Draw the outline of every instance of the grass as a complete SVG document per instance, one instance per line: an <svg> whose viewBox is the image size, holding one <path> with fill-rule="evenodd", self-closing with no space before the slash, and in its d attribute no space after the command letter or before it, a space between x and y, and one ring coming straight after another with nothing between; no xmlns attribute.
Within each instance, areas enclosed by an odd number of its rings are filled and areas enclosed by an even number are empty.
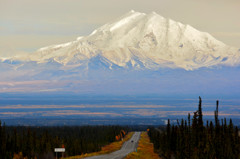
<svg viewBox="0 0 240 159"><path fill-rule="evenodd" d="M150 140L147 134L147 132L142 132L141 134L141 138L140 138L137 150L137 152L133 152L126 156L125 159L159 159L161 158L157 155L159 154L154 153L154 148L152 143L150 143Z"/></svg>
<svg viewBox="0 0 240 159"><path fill-rule="evenodd" d="M68 157L64 159L79 159L87 157L95 156L105 154L107 154L118 150L122 147L123 143L131 138L133 134L133 132L129 132L124 138L122 141L117 141L105 146L101 148L101 151L97 152L96 152L85 154L80 155L76 156Z"/></svg>

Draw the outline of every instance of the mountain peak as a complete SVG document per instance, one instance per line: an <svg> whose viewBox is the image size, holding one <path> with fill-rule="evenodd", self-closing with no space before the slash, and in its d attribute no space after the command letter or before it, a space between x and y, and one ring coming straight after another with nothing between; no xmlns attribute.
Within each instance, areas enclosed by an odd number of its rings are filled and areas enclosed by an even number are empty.
<svg viewBox="0 0 240 159"><path fill-rule="evenodd" d="M134 10L131 10L125 14L121 17L119 18L130 16L134 14L144 14L146 13L142 13Z"/></svg>
<svg viewBox="0 0 240 159"><path fill-rule="evenodd" d="M135 10L132 10L129 12L134 13L135 13Z"/></svg>
<svg viewBox="0 0 240 159"><path fill-rule="evenodd" d="M149 14L157 15L159 15L155 12L153 11Z"/></svg>

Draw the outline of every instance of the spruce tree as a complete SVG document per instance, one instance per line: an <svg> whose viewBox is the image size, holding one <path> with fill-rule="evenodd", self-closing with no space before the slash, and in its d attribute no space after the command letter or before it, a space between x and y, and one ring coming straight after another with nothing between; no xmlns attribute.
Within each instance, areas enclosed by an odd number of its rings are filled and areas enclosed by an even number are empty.
<svg viewBox="0 0 240 159"><path fill-rule="evenodd" d="M226 118L221 120L220 124L218 117L219 101L216 102L216 109L214 112L214 117L215 123L212 121L208 121L206 126L203 125L202 104L201 98L199 96L199 101L198 110L194 114L192 120L192 125L190 119L190 114L188 114L188 122L183 120L181 120L181 125L177 119L177 126L172 125L172 128L170 132L171 136L171 140L165 140L166 137L164 137L165 134L169 134L169 123L167 130L168 133L164 132L159 134L160 138L164 139L163 143L160 139L159 148L163 147L165 151L169 151L165 149L169 142L171 143L172 158L181 159L179 158L204 159L240 159L240 139L239 135L238 128L233 125L232 118L228 125ZM152 128L151 131L155 131Z"/></svg>
<svg viewBox="0 0 240 159"><path fill-rule="evenodd" d="M199 131L201 131L202 133L203 129L202 131L203 127L203 121L202 108L202 100L200 96L199 95L199 100L198 113L198 123Z"/></svg>
<svg viewBox="0 0 240 159"><path fill-rule="evenodd" d="M219 101L217 99L216 104L216 109L214 113L215 115L215 126L218 126L219 122L218 117L218 111Z"/></svg>
<svg viewBox="0 0 240 159"><path fill-rule="evenodd" d="M2 130L1 137L1 141L2 139L1 144L1 151L2 159L6 159L7 158L6 153L6 147L7 141L6 132L6 128L5 123L4 123L1 129Z"/></svg>
<svg viewBox="0 0 240 159"><path fill-rule="evenodd" d="M0 149L0 156L2 156L2 150L3 152L2 147L3 144L2 135L3 137L2 132L2 128L1 119L0 122L0 146L1 144Z"/></svg>

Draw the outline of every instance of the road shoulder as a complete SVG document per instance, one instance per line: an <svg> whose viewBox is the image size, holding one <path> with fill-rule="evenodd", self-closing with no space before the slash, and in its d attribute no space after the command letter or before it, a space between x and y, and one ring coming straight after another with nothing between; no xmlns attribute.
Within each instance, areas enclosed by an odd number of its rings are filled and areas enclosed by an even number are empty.
<svg viewBox="0 0 240 159"><path fill-rule="evenodd" d="M141 135L138 145L137 152L133 152L128 155L126 155L128 156L124 158L127 159L149 159L147 158L152 159L162 159L158 156L159 155L155 153L154 150L153 144L151 143L149 138L147 132L142 132Z"/></svg>
<svg viewBox="0 0 240 159"><path fill-rule="evenodd" d="M101 151L85 154L80 155L76 156L73 156L65 158L66 159L82 159L88 157L96 156L106 154L108 154L115 151L120 150L122 146L124 143L125 142L127 141L133 136L134 132L129 132L124 138L124 139L120 141L116 141L105 146L101 148Z"/></svg>

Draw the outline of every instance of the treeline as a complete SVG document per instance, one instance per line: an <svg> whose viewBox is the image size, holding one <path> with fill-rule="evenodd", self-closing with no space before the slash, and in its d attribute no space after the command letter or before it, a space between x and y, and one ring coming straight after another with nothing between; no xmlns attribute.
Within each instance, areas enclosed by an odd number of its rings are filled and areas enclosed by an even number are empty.
<svg viewBox="0 0 240 159"><path fill-rule="evenodd" d="M65 127L25 127L21 126L15 127L9 127L2 125L0 120L0 159L10 159L22 157L26 157L28 159L34 158L41 159L52 159L55 157L54 148L59 148L63 147L66 149L65 156L70 156L77 155L85 153L93 152L101 150L101 147L110 143L116 140L116 136L124 136L128 129L127 127L115 126L87 126Z"/></svg>
<svg viewBox="0 0 240 159"><path fill-rule="evenodd" d="M150 137L151 141L154 145L155 151L158 152L161 157L166 159L170 159L174 158L179 159L240 159L240 140L238 128L234 126L231 119L227 124L227 118L219 120L218 115L218 109L219 101L216 102L216 109L214 113L215 120L214 124L212 121L207 121L204 126L203 120L202 107L202 101L199 96L199 103L198 110L194 114L192 120L189 113L188 116L188 120L181 120L181 122L177 121L177 125L172 125L168 119L167 127L163 130L154 128L150 128L148 133Z"/></svg>

